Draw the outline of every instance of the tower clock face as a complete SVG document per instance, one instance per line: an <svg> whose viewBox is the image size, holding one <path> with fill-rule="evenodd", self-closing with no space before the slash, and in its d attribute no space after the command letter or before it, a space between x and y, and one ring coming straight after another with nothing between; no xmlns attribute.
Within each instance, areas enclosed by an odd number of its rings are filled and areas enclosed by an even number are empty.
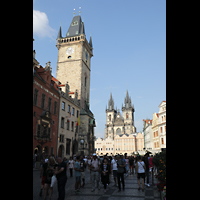
<svg viewBox="0 0 200 200"><path fill-rule="evenodd" d="M67 47L66 54L69 55L73 54L74 50L72 47L69 47L68 49Z"/></svg>

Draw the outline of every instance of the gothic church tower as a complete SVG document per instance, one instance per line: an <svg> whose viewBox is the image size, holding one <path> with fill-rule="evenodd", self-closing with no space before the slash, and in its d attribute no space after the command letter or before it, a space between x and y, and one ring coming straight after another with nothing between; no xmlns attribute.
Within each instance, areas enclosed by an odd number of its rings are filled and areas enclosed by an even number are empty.
<svg viewBox="0 0 200 200"><path fill-rule="evenodd" d="M63 84L69 83L71 92L75 92L76 88L78 93L78 97L81 101L81 108L85 108L85 103L89 104L90 96L90 79L91 63L91 59L93 55L93 49L91 36L89 42L87 41L85 33L84 23L80 16L74 16L65 37L62 37L61 26L60 27L57 38L58 57L57 64L57 71L56 78Z"/></svg>
<svg viewBox="0 0 200 200"><path fill-rule="evenodd" d="M131 105L131 97L129 97L128 91L127 89L126 98L125 96L124 102L125 106L124 107L122 103L122 110L123 114L124 122L126 133L130 134L131 133L133 132L134 134L136 131L136 127L134 125L134 114L135 110L134 109L134 105Z"/></svg>
<svg viewBox="0 0 200 200"><path fill-rule="evenodd" d="M134 125L134 105L131 104L131 98L128 93L128 91L127 90L126 96L124 100L124 103L125 105L122 104L122 111L123 115L121 115L119 108L118 111L114 109L114 101L111 93L110 95L110 99L108 102L108 110L106 105L106 111L105 138L111 137L113 139L118 135L122 136L124 134L129 134L136 135L136 128Z"/></svg>

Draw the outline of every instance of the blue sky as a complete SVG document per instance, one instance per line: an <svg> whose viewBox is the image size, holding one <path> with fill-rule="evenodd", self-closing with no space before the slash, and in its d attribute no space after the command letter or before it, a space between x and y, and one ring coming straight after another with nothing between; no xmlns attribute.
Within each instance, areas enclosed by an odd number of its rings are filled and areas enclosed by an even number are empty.
<svg viewBox="0 0 200 200"><path fill-rule="evenodd" d="M73 17L73 13L75 8L75 15L79 14L79 7L81 7L81 16L85 26L86 38L89 40L91 33L93 45L93 56L91 61L90 100L90 108L94 114L96 121L95 135L98 137L104 137L106 118L105 108L110 97L110 91L114 99L115 107L121 109L126 93L127 88L135 109L135 125L139 133L143 128L143 119L149 118L152 119L153 113L159 111L158 107L161 102L166 99L166 0L55 0L33 0L33 37L35 40L33 43L33 48L36 52L36 58L44 68L46 62L51 61L53 74L56 78L56 70L58 50L55 45L60 23L62 28L62 36L65 36Z"/></svg>

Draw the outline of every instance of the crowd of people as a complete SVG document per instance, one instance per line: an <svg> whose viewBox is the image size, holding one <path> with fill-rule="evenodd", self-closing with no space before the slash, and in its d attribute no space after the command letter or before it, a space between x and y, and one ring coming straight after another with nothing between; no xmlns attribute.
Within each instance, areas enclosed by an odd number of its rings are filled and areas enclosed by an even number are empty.
<svg viewBox="0 0 200 200"><path fill-rule="evenodd" d="M91 191L93 192L97 187L99 191L101 182L104 188L104 194L107 190L107 186L111 183L111 174L113 174L114 186L118 187L118 192L125 189L124 176L133 175L135 174L137 177L138 186L138 190L142 190L144 193L144 185L150 187L149 182L149 173L153 167L152 160L153 156L149 157L147 152L143 157L139 155L137 156L116 155L112 157L107 155L99 157L95 153L91 156L75 156L74 158L70 157L69 161L65 158L63 159L59 157L55 159L54 156L49 156L45 158L41 163L41 169L40 173L41 183L41 189L39 195L44 197L44 200L46 200L47 194L48 192L49 196L49 200L50 200L53 192L53 187L55 187L57 181L58 194L59 194L58 200L63 200L65 197L65 185L67 181L67 169L70 173L70 177L75 177L75 183L74 190L75 194L79 194L81 188L84 188L85 182L85 171L88 170L90 177ZM142 181L142 187L141 189L140 177Z"/></svg>

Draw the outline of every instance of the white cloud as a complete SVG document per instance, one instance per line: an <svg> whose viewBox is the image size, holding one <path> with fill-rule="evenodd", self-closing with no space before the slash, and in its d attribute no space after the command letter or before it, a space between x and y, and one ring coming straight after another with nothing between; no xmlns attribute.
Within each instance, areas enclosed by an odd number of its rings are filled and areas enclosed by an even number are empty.
<svg viewBox="0 0 200 200"><path fill-rule="evenodd" d="M44 37L48 37L52 39L54 39L56 32L56 30L55 30L49 26L49 21L47 15L43 12L38 11L40 10L33 10L33 33L37 35L42 38Z"/></svg>

